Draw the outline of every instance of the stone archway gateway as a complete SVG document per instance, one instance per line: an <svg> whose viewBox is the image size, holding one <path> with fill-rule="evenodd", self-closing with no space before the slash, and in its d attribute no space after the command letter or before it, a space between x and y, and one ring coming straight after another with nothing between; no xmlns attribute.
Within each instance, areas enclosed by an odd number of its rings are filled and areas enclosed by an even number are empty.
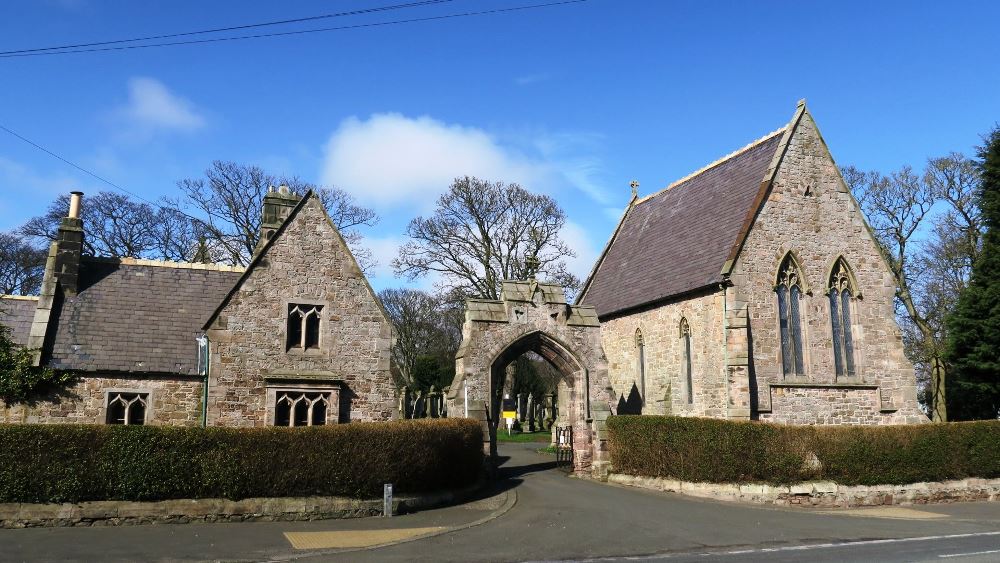
<svg viewBox="0 0 1000 563"><path fill-rule="evenodd" d="M448 394L448 408L451 415L480 419L488 438L484 445L485 452L496 456L496 439L506 367L525 352L535 352L551 363L562 375L559 385L559 424L572 426L574 471L590 471L599 476L606 472L608 464L605 423L610 413L611 392L606 359L601 342L600 325L594 308L568 304L561 286L533 281L504 281L500 300L467 299L462 343L456 355L456 375Z"/></svg>

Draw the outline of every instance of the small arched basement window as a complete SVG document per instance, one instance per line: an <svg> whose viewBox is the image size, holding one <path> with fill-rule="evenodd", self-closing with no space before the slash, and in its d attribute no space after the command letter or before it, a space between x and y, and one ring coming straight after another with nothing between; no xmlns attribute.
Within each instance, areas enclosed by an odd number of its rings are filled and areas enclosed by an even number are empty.
<svg viewBox="0 0 1000 563"><path fill-rule="evenodd" d="M682 318L679 327L679 335L682 341L683 357L683 367L686 384L686 398L688 404L693 404L693 380L692 357L691 332L690 327L686 318Z"/></svg>
<svg viewBox="0 0 1000 563"><path fill-rule="evenodd" d="M784 376L805 375L803 353L800 303L802 291L802 279L800 268L790 253L783 261L779 270L775 290L777 295L782 364Z"/></svg>
<svg viewBox="0 0 1000 563"><path fill-rule="evenodd" d="M830 276L828 293L830 308L835 368L837 377L853 377L856 373L854 361L854 350L852 334L850 304L857 294L849 267L843 258L839 258L835 264Z"/></svg>

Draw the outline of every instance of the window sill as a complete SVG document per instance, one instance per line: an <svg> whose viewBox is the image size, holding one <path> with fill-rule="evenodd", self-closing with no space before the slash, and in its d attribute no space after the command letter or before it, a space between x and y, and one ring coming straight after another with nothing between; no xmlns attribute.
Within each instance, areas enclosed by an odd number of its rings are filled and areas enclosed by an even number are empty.
<svg viewBox="0 0 1000 563"><path fill-rule="evenodd" d="M287 349L285 353L290 356L309 357L319 357L328 356L328 351L323 348L310 348L306 349L298 348L290 348L292 349Z"/></svg>

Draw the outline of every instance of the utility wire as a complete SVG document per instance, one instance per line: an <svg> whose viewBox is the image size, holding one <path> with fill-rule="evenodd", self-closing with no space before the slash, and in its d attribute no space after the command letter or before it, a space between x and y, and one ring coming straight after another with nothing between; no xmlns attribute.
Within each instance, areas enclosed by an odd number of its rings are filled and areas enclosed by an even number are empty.
<svg viewBox="0 0 1000 563"><path fill-rule="evenodd" d="M413 2L362 9L336 13L243 25L194 31L106 41L26 49L0 51L0 56L18 54L82 48L124 43L156 40L196 35L231 31L303 22L373 13L452 2L453 0L421 0Z"/></svg>
<svg viewBox="0 0 1000 563"><path fill-rule="evenodd" d="M424 17L323 28L217 38L136 45L130 45L55 51L17 53L0 55L0 58L7 58L37 56L45 56L93 52L116 51L147 48L211 43L240 40L287 36L365 28L369 28L412 23L504 13L564 5L581 3L589 0L565 0L552 2L486 10L455 13Z"/></svg>
<svg viewBox="0 0 1000 563"><path fill-rule="evenodd" d="M86 174L122 192L150 205L163 209L175 212L201 224L208 225L204 220L185 213L176 207L169 207L157 202L151 201L77 164L42 146L1 124L0 129L41 151Z"/></svg>

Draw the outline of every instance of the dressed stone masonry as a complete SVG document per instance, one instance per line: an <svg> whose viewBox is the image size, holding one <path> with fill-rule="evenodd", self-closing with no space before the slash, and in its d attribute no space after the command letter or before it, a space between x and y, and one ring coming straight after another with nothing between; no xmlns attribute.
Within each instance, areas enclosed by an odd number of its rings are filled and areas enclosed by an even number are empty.
<svg viewBox="0 0 1000 563"><path fill-rule="evenodd" d="M288 216L270 236L265 225L264 243L245 272L205 326L211 348L208 400L208 423L223 426L250 426L273 425L275 396L287 389L329 392L332 404L327 422L358 420L387 420L393 417L396 401L395 390L389 370L392 332L390 321L347 246L318 199L310 192L287 211ZM286 330L289 312L295 305L320 306L318 346L302 349L289 345Z"/></svg>
<svg viewBox="0 0 1000 563"><path fill-rule="evenodd" d="M298 196L284 187L266 194L263 207L261 241L248 268L222 265L87 257L82 252L86 228L79 216L82 194L72 193L70 216L63 220L49 253L41 294L35 297L0 296L0 321L11 328L14 341L37 350L36 363L78 375L73 386L29 403L2 406L0 422L256 426L279 424L329 424L359 420L392 419L396 395L388 366L392 335L390 322L351 253L314 193ZM320 312L305 331L314 338L298 348L291 346L291 305L310 305ZM289 407L276 419L277 403L283 398Z"/></svg>
<svg viewBox="0 0 1000 563"><path fill-rule="evenodd" d="M490 439L483 448L496 455L496 433L507 366L528 351L540 354L563 374L558 386L559 414L558 426L573 426L574 469L590 471L599 475L606 470L608 462L605 422L610 412L610 392L606 359L602 348L600 326L593 307L568 305L561 286L533 281L503 281L500 301L467 299L462 343L456 355L456 373L447 398L449 416L465 416L481 420Z"/></svg>
<svg viewBox="0 0 1000 563"><path fill-rule="evenodd" d="M894 312L895 283L860 209L843 180L804 102L800 102L791 123L654 194L641 198L635 194L576 302L594 306L602 324L602 337L618 412L686 415L805 424L889 424L926 422L917 405L915 373L905 355Z"/></svg>

